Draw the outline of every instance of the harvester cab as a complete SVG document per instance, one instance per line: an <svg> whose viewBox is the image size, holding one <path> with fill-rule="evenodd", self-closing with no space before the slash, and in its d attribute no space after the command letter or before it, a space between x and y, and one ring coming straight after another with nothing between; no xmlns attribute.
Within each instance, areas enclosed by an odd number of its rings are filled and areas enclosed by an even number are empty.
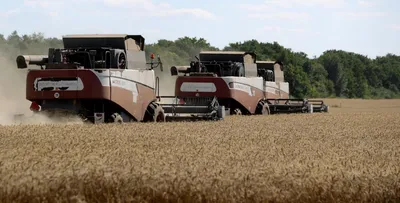
<svg viewBox="0 0 400 203"><path fill-rule="evenodd" d="M47 55L19 55L16 60L18 69L26 69L30 65L41 66L39 70L28 70L26 82L26 99L32 101L31 110L49 114L64 112L71 113L93 123L140 121L165 121L163 109L156 101L156 91L159 84L153 69L158 68L163 69L159 55L155 62L153 53L150 57L150 62L146 62L144 47L145 39L140 35L109 34L101 35L69 35L63 36L63 48L50 48Z"/></svg>

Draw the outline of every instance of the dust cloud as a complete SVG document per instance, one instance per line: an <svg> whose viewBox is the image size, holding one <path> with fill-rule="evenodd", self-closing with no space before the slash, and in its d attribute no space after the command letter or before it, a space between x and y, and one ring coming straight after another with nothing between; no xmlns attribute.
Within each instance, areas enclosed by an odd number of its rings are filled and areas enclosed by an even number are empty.
<svg viewBox="0 0 400 203"><path fill-rule="evenodd" d="M0 125L27 124L47 124L66 123L70 124L81 123L81 121L74 117L72 118L61 117L56 119L43 115L33 114L33 112L29 109L31 102L26 99L26 79L27 69L17 69L15 61L10 60L6 53L0 50L0 64L2 72L0 75ZM18 121L14 120L14 115L23 115L21 120Z"/></svg>
<svg viewBox="0 0 400 203"><path fill-rule="evenodd" d="M5 54L0 52L0 65L2 70L2 74L0 74L0 99L1 103L0 108L0 124L13 124L13 115L18 114L27 114L31 113L29 109L30 102L25 99L25 82L26 70L17 70L16 64L12 64L12 62L5 55Z"/></svg>
<svg viewBox="0 0 400 203"><path fill-rule="evenodd" d="M156 69L155 72L156 77L159 77L159 95L162 96L173 96L175 93L175 83L177 76L172 76L170 71L170 67L172 66L164 66L162 72L160 69Z"/></svg>

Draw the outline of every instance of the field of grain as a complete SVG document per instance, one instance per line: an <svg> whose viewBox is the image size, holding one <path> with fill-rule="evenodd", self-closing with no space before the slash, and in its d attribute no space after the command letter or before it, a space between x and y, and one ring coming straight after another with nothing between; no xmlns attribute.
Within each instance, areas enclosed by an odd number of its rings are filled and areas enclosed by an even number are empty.
<svg viewBox="0 0 400 203"><path fill-rule="evenodd" d="M383 99L375 100L353 99L339 99L333 98L335 99L321 99L330 106L329 112L333 113L342 112L378 112L382 113L385 112L395 112L400 113L400 99Z"/></svg>
<svg viewBox="0 0 400 203"><path fill-rule="evenodd" d="M221 122L142 124L137 123L118 125L36 125L0 126L0 202L7 202L266 202L374 202L399 201L400 194L400 100L375 101L326 99L327 103L333 105L328 114L311 114L231 117Z"/></svg>

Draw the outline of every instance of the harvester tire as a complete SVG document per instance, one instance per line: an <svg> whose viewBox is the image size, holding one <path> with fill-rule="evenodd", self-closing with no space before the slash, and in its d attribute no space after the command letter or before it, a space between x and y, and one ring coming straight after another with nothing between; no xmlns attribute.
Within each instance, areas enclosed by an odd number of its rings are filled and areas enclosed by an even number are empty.
<svg viewBox="0 0 400 203"><path fill-rule="evenodd" d="M235 115L242 115L242 111L238 108L237 108L235 109L234 109L232 114Z"/></svg>
<svg viewBox="0 0 400 203"><path fill-rule="evenodd" d="M268 103L264 102L265 101L260 101L258 104L256 111L256 114L263 115L269 115L270 113L270 111Z"/></svg>
<svg viewBox="0 0 400 203"><path fill-rule="evenodd" d="M113 123L123 123L123 119L121 115L117 113L112 114L111 116Z"/></svg>
<svg viewBox="0 0 400 203"><path fill-rule="evenodd" d="M324 112L328 113L329 111L329 106L327 104L326 107L324 111Z"/></svg>
<svg viewBox="0 0 400 203"><path fill-rule="evenodd" d="M270 113L269 105L266 103L264 104L263 104L261 112L262 115L269 115Z"/></svg>
<svg viewBox="0 0 400 203"><path fill-rule="evenodd" d="M153 102L151 103L150 103L146 111L147 112L144 120L142 121L147 122L166 122L166 119L164 111L161 105L158 104L154 102Z"/></svg>
<svg viewBox="0 0 400 203"><path fill-rule="evenodd" d="M159 105L156 104L156 108L154 109L153 120L155 122L164 122L166 121L165 114L163 108Z"/></svg>

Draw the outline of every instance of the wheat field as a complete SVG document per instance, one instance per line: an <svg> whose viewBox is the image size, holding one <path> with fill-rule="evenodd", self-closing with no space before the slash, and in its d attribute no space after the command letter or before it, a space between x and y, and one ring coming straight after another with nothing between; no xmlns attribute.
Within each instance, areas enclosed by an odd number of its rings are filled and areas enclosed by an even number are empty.
<svg viewBox="0 0 400 203"><path fill-rule="evenodd" d="M395 202L400 200L400 100L356 100L324 99L331 106L329 114L302 114L258 116L234 116L220 122L167 123L158 124L148 123L137 123L118 125L36 125L0 126L0 202L7 202Z"/></svg>

